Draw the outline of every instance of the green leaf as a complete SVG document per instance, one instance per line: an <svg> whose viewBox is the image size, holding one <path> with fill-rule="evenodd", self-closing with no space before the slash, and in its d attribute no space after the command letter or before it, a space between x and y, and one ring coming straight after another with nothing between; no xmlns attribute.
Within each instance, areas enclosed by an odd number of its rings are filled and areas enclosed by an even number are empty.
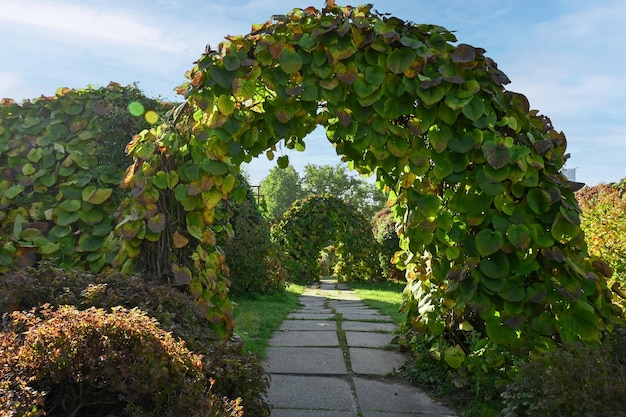
<svg viewBox="0 0 626 417"><path fill-rule="evenodd" d="M533 188L528 191L526 199L531 210L537 214L543 214L548 212L550 208L551 204L551 198L549 193L542 189L538 188Z"/></svg>
<svg viewBox="0 0 626 417"><path fill-rule="evenodd" d="M277 158L277 164L279 168L284 169L288 167L289 165L289 159L287 155L284 155Z"/></svg>
<svg viewBox="0 0 626 417"><path fill-rule="evenodd" d="M223 60L224 68L229 71L236 71L241 65L240 60L236 55L231 54L227 55L223 58Z"/></svg>
<svg viewBox="0 0 626 417"><path fill-rule="evenodd" d="M4 197L8 199L13 199L20 194L26 189L23 185L14 185L3 192Z"/></svg>
<svg viewBox="0 0 626 417"><path fill-rule="evenodd" d="M494 254L487 258L483 258L479 263L479 268L482 273L489 278L496 280L499 279L504 278L509 275L510 270L507 255L501 252L499 252Z"/></svg>
<svg viewBox="0 0 626 417"><path fill-rule="evenodd" d="M477 183L484 193L490 196L495 196L500 194L504 192L505 188L502 182L490 182L484 172L482 167L476 174L475 178Z"/></svg>
<svg viewBox="0 0 626 417"><path fill-rule="evenodd" d="M256 90L256 80L248 80L237 78L233 82L233 89L232 93L235 98L239 102L244 102L254 97Z"/></svg>
<svg viewBox="0 0 626 417"><path fill-rule="evenodd" d="M83 189L82 194L82 200L95 205L99 205L103 203L112 195L113 189L109 188L103 189L97 189L94 185L89 185Z"/></svg>
<svg viewBox="0 0 626 417"><path fill-rule="evenodd" d="M579 226L570 222L560 211L555 217L552 226L551 233L555 240L563 244L566 244L570 241L575 238L580 234L581 230Z"/></svg>
<svg viewBox="0 0 626 417"><path fill-rule="evenodd" d="M518 249L525 250L530 246L531 240L530 230L526 225L522 224L513 224L507 229L506 234L507 238L512 245Z"/></svg>
<svg viewBox="0 0 626 417"><path fill-rule="evenodd" d="M507 345L511 344L515 342L517 337L516 332L514 329L501 323L499 319L495 317L486 320L486 327L487 335L491 341L499 345Z"/></svg>
<svg viewBox="0 0 626 417"><path fill-rule="evenodd" d="M91 207L92 208L83 208L80 212L80 219L86 224L91 226L99 223L103 220L104 216L104 212L95 208Z"/></svg>
<svg viewBox="0 0 626 417"><path fill-rule="evenodd" d="M451 130L448 126L438 126L434 125L429 131L428 135L429 141L435 151L439 153L443 152L447 147L449 142L452 138L453 134Z"/></svg>
<svg viewBox="0 0 626 417"><path fill-rule="evenodd" d="M417 92L418 96L423 104L428 107L432 106L437 103L441 101L445 94L445 89L440 85L439 85L425 89L418 87Z"/></svg>
<svg viewBox="0 0 626 417"><path fill-rule="evenodd" d="M76 212L80 210L81 206L82 205L80 200L76 199L74 200L65 200L57 207L60 209L67 212Z"/></svg>
<svg viewBox="0 0 626 417"><path fill-rule="evenodd" d="M511 149L503 143L497 143L494 141L488 140L483 142L482 150L485 157L487 161L494 169L498 169L502 168L510 162L511 156Z"/></svg>
<svg viewBox="0 0 626 417"><path fill-rule="evenodd" d="M41 241L38 245L39 248L38 251L41 255L45 256L49 256L59 251L60 247L60 243L56 243L50 242L44 239L46 241Z"/></svg>
<svg viewBox="0 0 626 417"><path fill-rule="evenodd" d="M103 237L93 235L85 233L81 235L79 239L78 244L81 250L88 252L93 252L103 247L105 242Z"/></svg>
<svg viewBox="0 0 626 417"><path fill-rule="evenodd" d="M285 73L289 74L293 74L297 72L301 69L303 64L301 56L291 48L285 47L282 52L278 61L281 68Z"/></svg>
<svg viewBox="0 0 626 417"><path fill-rule="evenodd" d="M466 358L465 352L463 350L460 345L457 344L446 349L444 353L444 359L447 364L452 368L457 369L461 367Z"/></svg>
<svg viewBox="0 0 626 417"><path fill-rule="evenodd" d="M477 121L485 112L485 105L482 99L478 96L474 96L472 100L466 105L462 107L462 111L464 115L468 118L473 121Z"/></svg>
<svg viewBox="0 0 626 417"><path fill-rule="evenodd" d="M220 95L217 102L217 105L220 112L222 114L225 116L230 116L233 112L235 108L235 103L231 96L224 95Z"/></svg>
<svg viewBox="0 0 626 417"><path fill-rule="evenodd" d="M228 165L224 162L210 159L206 159L202 162L201 166L204 171L212 175L216 176L220 176L225 174L229 171Z"/></svg>
<svg viewBox="0 0 626 417"><path fill-rule="evenodd" d="M411 67L417 56L414 50L409 48L399 48L393 50L387 57L387 67L395 74L401 74L406 70Z"/></svg>
<svg viewBox="0 0 626 417"><path fill-rule="evenodd" d="M22 166L22 170L21 171L23 175L28 176L29 176L35 173L37 171L31 163L27 163Z"/></svg>
<svg viewBox="0 0 626 417"><path fill-rule="evenodd" d="M456 96L461 99L469 98L472 97L480 91L480 84L475 79L467 80L460 85L456 93Z"/></svg>
<svg viewBox="0 0 626 417"><path fill-rule="evenodd" d="M503 236L501 232L488 229L482 229L476 236L475 240L476 248L482 257L486 257L500 250L504 242Z"/></svg>
<svg viewBox="0 0 626 417"><path fill-rule="evenodd" d="M60 226L67 226L76 222L80 217L80 212L77 211L73 212L69 212L62 210L58 206L55 210L56 218L56 224Z"/></svg>

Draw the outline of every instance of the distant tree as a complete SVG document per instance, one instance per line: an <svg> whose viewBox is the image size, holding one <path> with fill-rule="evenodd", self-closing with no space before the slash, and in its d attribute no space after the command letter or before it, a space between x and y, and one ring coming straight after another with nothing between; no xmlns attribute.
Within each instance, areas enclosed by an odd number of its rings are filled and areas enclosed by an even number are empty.
<svg viewBox="0 0 626 417"><path fill-rule="evenodd" d="M334 166L328 165L321 165L307 164L305 167L305 174L301 185L305 195L316 194L323 194L328 193L343 199L361 212L366 218L371 219L376 212L383 208L387 197L374 185L361 178L350 175L345 165L338 164Z"/></svg>
<svg viewBox="0 0 626 417"><path fill-rule="evenodd" d="M304 197L300 176L293 166L282 169L278 167L274 167L267 176L260 182L260 191L263 201L261 208L264 215L270 219L276 219L280 218L293 202Z"/></svg>

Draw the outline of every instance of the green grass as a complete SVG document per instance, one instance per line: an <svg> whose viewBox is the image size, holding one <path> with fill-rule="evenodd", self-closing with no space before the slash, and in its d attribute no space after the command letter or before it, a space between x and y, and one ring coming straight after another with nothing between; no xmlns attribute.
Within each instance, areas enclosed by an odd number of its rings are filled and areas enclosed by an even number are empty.
<svg viewBox="0 0 626 417"><path fill-rule="evenodd" d="M235 331L244 341L246 349L264 359L269 339L289 313L298 306L298 298L304 289L303 285L290 284L285 292L271 295L245 294L233 297L235 305L234 309Z"/></svg>
<svg viewBox="0 0 626 417"><path fill-rule="evenodd" d="M351 282L350 286L367 306L378 309L383 314L391 316L396 324L400 325L405 323L406 315L398 312L398 310L402 304L402 293L406 284L401 282Z"/></svg>

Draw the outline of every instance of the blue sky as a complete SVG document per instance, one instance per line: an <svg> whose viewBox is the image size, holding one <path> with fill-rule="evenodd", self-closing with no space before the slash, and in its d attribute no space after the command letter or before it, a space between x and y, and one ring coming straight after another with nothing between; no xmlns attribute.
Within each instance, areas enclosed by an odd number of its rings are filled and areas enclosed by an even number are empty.
<svg viewBox="0 0 626 417"><path fill-rule="evenodd" d="M556 129L566 133L571 156L568 167L577 169L577 180L592 184L617 181L626 176L626 33L626 2L621 0L418 0L381 0L372 2L376 10L418 23L435 23L455 32L459 41L483 48L513 82L507 88L524 94L530 99L531 107L550 117ZM126 85L136 82L146 95L172 100L178 99L172 89L185 81L184 74L204 50L206 43L214 47L226 36L249 33L252 23L265 23L273 14L284 14L294 8L323 7L324 0L126 0L0 0L0 96L20 100L53 94L58 87L83 88L88 85L103 86L113 81ZM305 163L336 165L340 160L325 138L323 131L317 129L307 140L307 150L303 153L285 151L300 172ZM259 159L246 168L253 183L258 183L275 163Z"/></svg>

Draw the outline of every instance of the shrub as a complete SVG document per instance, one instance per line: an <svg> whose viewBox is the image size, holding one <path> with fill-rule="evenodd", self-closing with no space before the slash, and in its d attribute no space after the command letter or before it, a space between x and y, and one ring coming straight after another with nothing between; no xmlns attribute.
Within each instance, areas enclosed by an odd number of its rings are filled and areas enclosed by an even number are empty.
<svg viewBox="0 0 626 417"><path fill-rule="evenodd" d="M372 220L372 233L377 244L377 251L378 261L384 278L390 280L399 280L403 278L401 273L392 262L395 252L399 250L399 238L397 234L395 221L389 208L384 208L375 214Z"/></svg>
<svg viewBox="0 0 626 417"><path fill-rule="evenodd" d="M263 218L247 181L241 179L246 183L247 193L243 201L234 207L231 222L235 235L222 246L225 253L230 272L231 285L230 289L232 293L254 292L265 294L284 290L286 275L281 266L280 252L272 242L270 238L270 228L267 220Z"/></svg>
<svg viewBox="0 0 626 417"><path fill-rule="evenodd" d="M621 327L600 347L591 347L580 344L569 345L532 360L522 365L513 383L509 385L503 395L506 407L500 416L506 417L558 417L562 416L573 417L613 417L626 416L626 346L626 327Z"/></svg>
<svg viewBox="0 0 626 417"><path fill-rule="evenodd" d="M590 187L585 187L575 194L582 211L581 220L581 227L585 233L586 240L590 254L602 257L613 269L613 278L620 282L622 286L626 288L626 178L619 183L611 184L601 184Z"/></svg>
<svg viewBox="0 0 626 417"><path fill-rule="evenodd" d="M91 308L81 311L71 306L64 306L57 309L46 305L26 312L14 312L5 332L0 335L0 391L1 405L4 412L21 415L72 416L82 415L97 416L121 415L126 416L207 416L242 416L243 412L237 401L223 400L210 391L211 384L205 377L200 356L189 351L184 344L160 328L156 320L137 309L129 310L118 308L109 313L102 309Z"/></svg>
<svg viewBox="0 0 626 417"><path fill-rule="evenodd" d="M0 313L18 310L27 310L46 303L54 305L73 305L80 309L92 307L107 309L117 306L129 308L139 308L158 321L161 328L172 333L176 338L184 340L189 349L204 356L206 380L214 379L213 392L221 397L241 398L247 416L263 417L269 416L270 407L263 398L269 386L269 379L257 357L244 351L240 343L231 341L224 343L214 341L212 334L196 304L186 294L169 286L147 281L138 276L127 276L120 274L95 274L77 271L65 271L44 263L40 268L30 268L5 274L0 281Z"/></svg>

